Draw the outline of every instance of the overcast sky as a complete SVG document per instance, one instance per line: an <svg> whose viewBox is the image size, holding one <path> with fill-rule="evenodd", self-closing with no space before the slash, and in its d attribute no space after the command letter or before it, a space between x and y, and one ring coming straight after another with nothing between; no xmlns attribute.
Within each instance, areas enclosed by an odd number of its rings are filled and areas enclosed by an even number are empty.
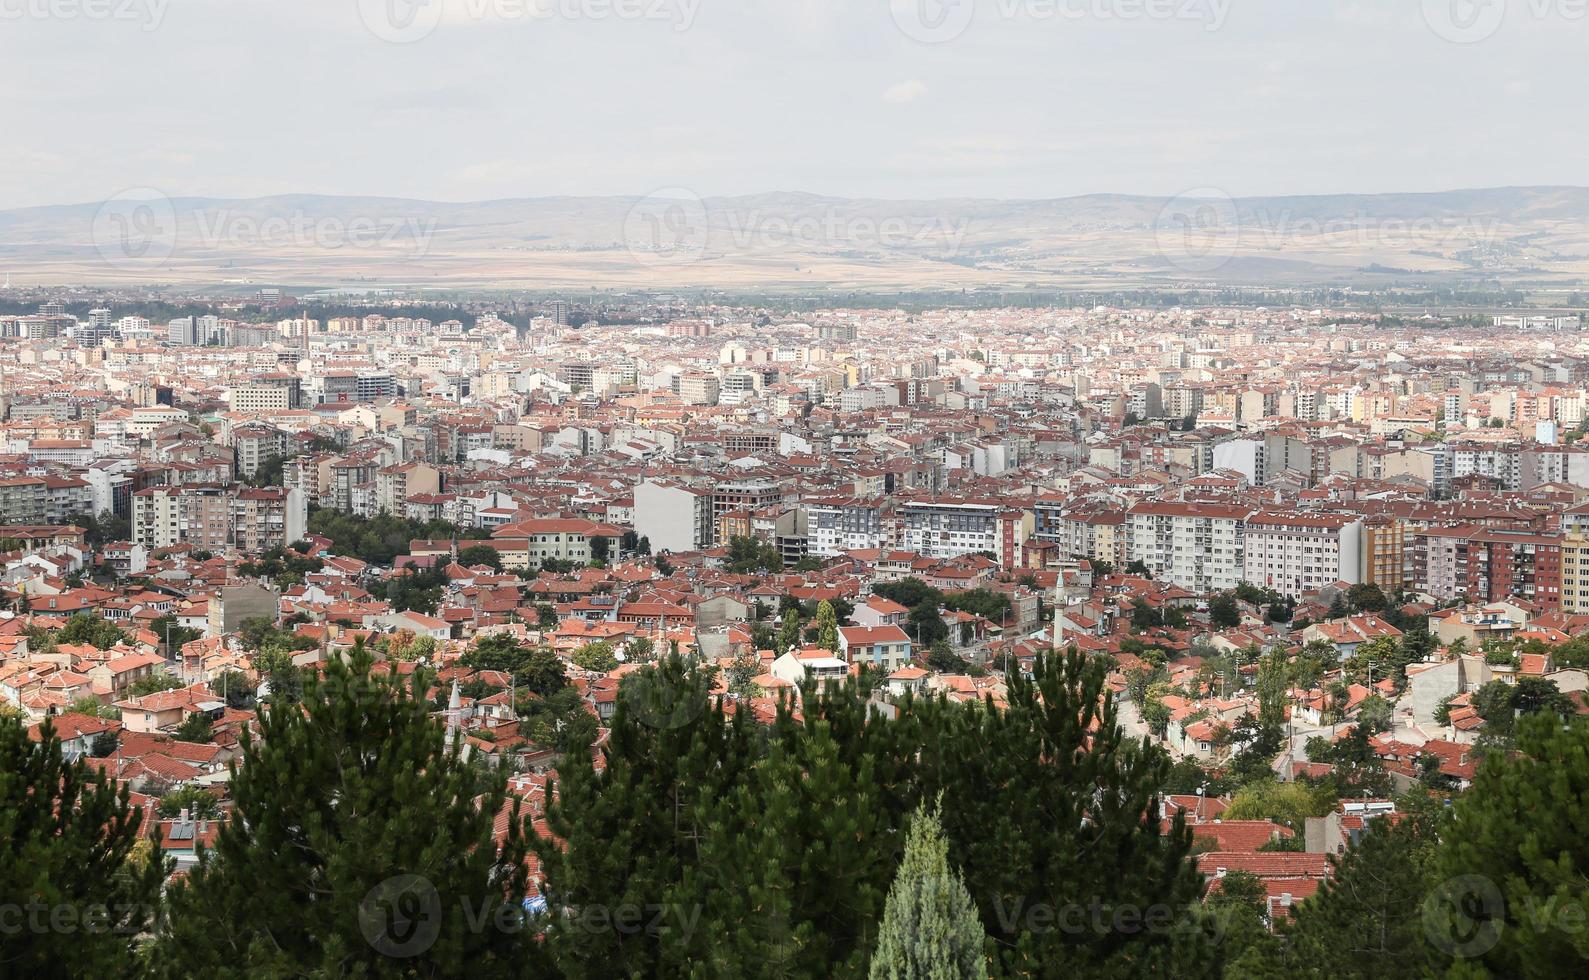
<svg viewBox="0 0 1589 980"><path fill-rule="evenodd" d="M1096 192L1172 194L1210 186L1234 195L1429 190L1516 184L1589 184L1589 135L1580 113L1589 69L1589 25L1573 0L1500 0L365 0L0 0L0 63L6 64L0 207L97 201L141 185L174 195L241 197L293 192L387 195L448 200L571 194L644 194L668 186L708 195L784 190L877 197L1054 197Z"/></svg>

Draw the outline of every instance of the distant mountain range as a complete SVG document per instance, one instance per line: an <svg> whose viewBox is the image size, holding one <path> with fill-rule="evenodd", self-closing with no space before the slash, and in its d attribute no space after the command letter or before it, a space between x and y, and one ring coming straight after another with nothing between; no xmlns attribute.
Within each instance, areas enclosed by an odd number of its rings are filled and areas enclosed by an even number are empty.
<svg viewBox="0 0 1589 980"><path fill-rule="evenodd" d="M1046 200L941 199L915 200L850 199L795 193L699 198L675 189L644 197L556 197L449 203L388 198L288 195L242 200L162 197L133 191L106 202L0 211L0 269L21 283L259 284L558 288L711 287L772 290L827 288L1108 288L1226 284L1382 286L1393 283L1507 285L1570 289L1589 282L1589 187L1517 187L1430 193L1239 198L1208 188L1174 198L1104 194Z"/></svg>

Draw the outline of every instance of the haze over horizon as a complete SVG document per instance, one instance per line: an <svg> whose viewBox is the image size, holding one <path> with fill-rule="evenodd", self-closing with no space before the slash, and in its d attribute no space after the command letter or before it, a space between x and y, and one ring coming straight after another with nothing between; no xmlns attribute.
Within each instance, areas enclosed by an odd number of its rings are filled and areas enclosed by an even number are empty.
<svg viewBox="0 0 1589 980"><path fill-rule="evenodd" d="M671 186L709 197L764 193L775 188L846 198L1044 200L1100 193L1169 197L1207 186L1238 197L1582 184L1589 134L1561 124L1559 93L1581 88L1586 20L1569 4L1533 0L1471 5L1373 0L1301 9L1228 0L753 0L355 0L209 3L204 0L120 0L99 16L71 0L20 0L7 6L1 47L16 81L8 107L10 150L0 162L0 209L98 201L144 186L173 197L249 198L291 193L465 202L524 197L642 195Z"/></svg>

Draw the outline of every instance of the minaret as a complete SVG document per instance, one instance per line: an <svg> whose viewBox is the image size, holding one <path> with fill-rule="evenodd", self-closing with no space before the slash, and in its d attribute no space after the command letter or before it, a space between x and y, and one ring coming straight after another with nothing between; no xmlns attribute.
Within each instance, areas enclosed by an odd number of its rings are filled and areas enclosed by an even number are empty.
<svg viewBox="0 0 1589 980"><path fill-rule="evenodd" d="M1053 652L1063 652L1063 630L1062 613L1064 606L1064 570L1060 569L1056 578L1054 595L1053 638Z"/></svg>
<svg viewBox="0 0 1589 980"><path fill-rule="evenodd" d="M458 681L454 679L450 693L447 711L447 744L449 748L456 746L460 740L461 718L461 696Z"/></svg>

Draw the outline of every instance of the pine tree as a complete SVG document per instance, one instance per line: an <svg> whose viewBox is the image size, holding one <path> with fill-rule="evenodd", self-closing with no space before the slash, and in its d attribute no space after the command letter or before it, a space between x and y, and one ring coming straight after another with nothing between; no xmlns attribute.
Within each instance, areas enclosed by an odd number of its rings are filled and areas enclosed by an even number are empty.
<svg viewBox="0 0 1589 980"><path fill-rule="evenodd" d="M815 620L817 631L817 638L816 645L824 649L836 652L839 648L839 637L837 620L835 610L831 602L823 599L818 605Z"/></svg>
<svg viewBox="0 0 1589 980"><path fill-rule="evenodd" d="M1339 857L1332 857L1333 873L1310 898L1296 906L1287 949L1287 973L1292 976L1375 978L1431 975L1438 972L1425 936L1424 901L1436 881L1434 863L1439 839L1449 826L1448 815L1438 802L1409 797L1402 800L1399 817L1376 819L1362 838Z"/></svg>
<svg viewBox="0 0 1589 980"><path fill-rule="evenodd" d="M625 679L598 770L589 754L566 756L559 768L560 782L547 790L546 822L551 834L536 837L534 847L544 869L549 915L546 943L562 975L571 979L669 976L660 966L667 949L700 935L698 894L709 886L697 880L704 873L701 850L707 834L705 803L727 797L755 757L747 712L728 719L720 706L709 703L710 677L675 654ZM679 896L680 883L695 885L688 896Z"/></svg>
<svg viewBox="0 0 1589 980"><path fill-rule="evenodd" d="M987 977L987 966L983 946L986 938L974 904L959 874L951 870L948 859L948 840L944 837L937 808L930 812L922 805L913 815L901 865L886 902L878 946L870 967L870 980L952 980Z"/></svg>
<svg viewBox="0 0 1589 980"><path fill-rule="evenodd" d="M1581 719L1566 723L1552 713L1525 715L1516 722L1516 753L1487 753L1471 786L1456 802L1450 828L1437 859L1439 885L1424 903L1426 934L1437 948L1467 968L1481 967L1491 976L1551 976L1589 954L1589 937L1584 928L1584 909L1589 907L1589 840L1585 833L1582 800L1589 796L1589 723Z"/></svg>
<svg viewBox="0 0 1589 980"><path fill-rule="evenodd" d="M517 975L539 954L521 913L527 886L526 857L516 802L508 808L505 777L465 760L427 710L423 676L416 674L411 689L371 671L373 659L360 643L346 660L334 658L323 676L305 679L302 704L273 703L261 717L262 737L244 740L242 763L232 768L233 813L198 866L171 894L172 916L153 956L155 973L164 976L352 975L377 976ZM500 846L492 825L505 812L508 818Z"/></svg>
<svg viewBox="0 0 1589 980"><path fill-rule="evenodd" d="M10 913L0 923L0 976L116 976L128 971L138 937L156 917L167 861L157 856L136 857L135 850L140 841L141 812L129 804L128 792L81 760L68 762L53 728L46 722L37 743L30 740L19 719L0 718L0 909Z"/></svg>

